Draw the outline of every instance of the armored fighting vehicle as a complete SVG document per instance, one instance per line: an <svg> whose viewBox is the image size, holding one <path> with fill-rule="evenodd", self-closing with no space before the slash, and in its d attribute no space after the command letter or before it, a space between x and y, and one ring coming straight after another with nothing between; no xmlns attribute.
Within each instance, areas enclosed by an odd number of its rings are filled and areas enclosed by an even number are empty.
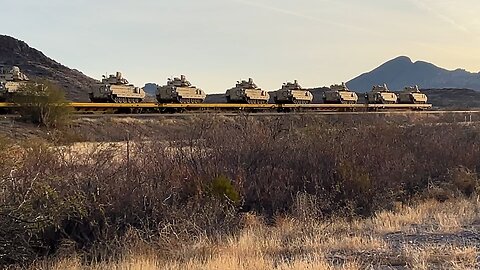
<svg viewBox="0 0 480 270"><path fill-rule="evenodd" d="M427 102L427 97L425 94L421 93L417 85L413 86L405 87L403 91L399 93L398 98L399 96L399 103L408 104L426 104Z"/></svg>
<svg viewBox="0 0 480 270"><path fill-rule="evenodd" d="M379 85L373 86L372 91L368 93L365 94L366 102L372 104L392 104L396 103L398 98L396 94L390 91L389 90L386 84L382 84L384 85Z"/></svg>
<svg viewBox="0 0 480 270"><path fill-rule="evenodd" d="M14 66L10 69L6 68L0 68L0 101L7 101L14 95L18 93L22 86L29 82L29 78L25 74L20 71L19 67Z"/></svg>
<svg viewBox="0 0 480 270"><path fill-rule="evenodd" d="M274 95L274 99L275 103L279 104L283 104L287 103L292 104L307 104L313 102L313 96L310 91L303 89L298 83L296 79L293 83L289 82L283 84L282 89L275 91Z"/></svg>
<svg viewBox="0 0 480 270"><path fill-rule="evenodd" d="M323 99L324 103L331 104L353 104L357 103L358 99L358 97L356 93L352 91L349 90L345 83L343 83L340 85L336 84L331 86L330 88L331 89L324 92Z"/></svg>
<svg viewBox="0 0 480 270"><path fill-rule="evenodd" d="M123 78L121 72L116 72L115 75L104 76L100 84L96 85L94 89L89 94L90 100L93 102L133 103L137 103L142 101L145 97L145 93L143 89L135 86L129 83L127 79Z"/></svg>
<svg viewBox="0 0 480 270"><path fill-rule="evenodd" d="M184 75L181 75L180 79L176 77L172 79L168 78L167 85L157 87L156 96L157 101L161 103L199 103L203 102L206 97L205 92L201 89L191 85Z"/></svg>
<svg viewBox="0 0 480 270"><path fill-rule="evenodd" d="M259 104L267 104L270 97L267 91L265 91L260 88L254 83L251 77L248 81L242 80L237 82L236 86L232 88L227 90L225 95L227 102L232 103L238 103Z"/></svg>

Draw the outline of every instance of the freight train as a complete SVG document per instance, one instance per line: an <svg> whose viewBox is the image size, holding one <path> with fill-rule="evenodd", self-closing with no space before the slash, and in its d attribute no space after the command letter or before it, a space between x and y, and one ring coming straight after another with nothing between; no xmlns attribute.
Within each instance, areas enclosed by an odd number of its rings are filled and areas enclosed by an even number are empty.
<svg viewBox="0 0 480 270"><path fill-rule="evenodd" d="M236 85L226 91L225 96L226 103L247 104L268 104L272 95L274 104L309 104L313 102L314 96L310 91L301 87L298 81L284 83L280 89L270 94L255 84L251 77L247 80L243 80L237 81ZM203 90L193 85L186 79L185 75L181 75L180 78L176 77L168 80L166 85L157 87L156 94L156 100L160 103L173 103L194 104L204 102L206 95ZM100 98L96 98L91 92L91 102L131 102L133 96L135 102L142 102L145 96L144 90L125 83L121 77L121 73L117 71L117 76L112 75L107 79L102 80L103 86L100 87ZM417 86L406 86L403 91L397 94L389 90L386 84L382 85L373 86L371 92L365 94L365 99L368 104L427 104L427 99L426 95L420 92ZM359 99L357 93L349 89L344 82L340 84L332 85L328 90L323 93L322 99L324 104L357 104ZM121 86L123 91L114 91L111 86L107 87L108 83ZM106 87L110 92L104 90ZM115 98L111 98L114 94Z"/></svg>
<svg viewBox="0 0 480 270"><path fill-rule="evenodd" d="M255 84L252 78L246 80L237 81L236 85L225 92L225 99L227 103L240 104L267 104L271 102L275 104L309 104L313 102L315 96L309 91L301 87L298 81L284 83L279 90L272 92L272 101L268 91L264 90ZM89 94L90 101L94 103L140 103L145 101L146 94L143 88L136 87L123 77L121 71L113 75L106 76L93 87ZM191 84L183 74L178 78L168 79L167 84L163 86L158 86L156 90L156 99L159 104L174 103L190 104L203 103L206 97L205 91ZM372 91L365 94L366 104L426 104L428 99L426 95L420 92L418 86L407 86L400 92L391 92L385 84L373 86ZM17 94L22 85L30 83L28 78L17 66L10 69L0 69L0 101L9 101L11 97ZM323 93L322 99L324 104L358 104L358 95L347 87L345 83L333 85Z"/></svg>

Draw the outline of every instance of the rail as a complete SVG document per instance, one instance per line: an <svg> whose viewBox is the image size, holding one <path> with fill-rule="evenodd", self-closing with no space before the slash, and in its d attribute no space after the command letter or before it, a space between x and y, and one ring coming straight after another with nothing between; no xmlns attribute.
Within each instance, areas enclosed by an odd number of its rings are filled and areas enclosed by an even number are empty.
<svg viewBox="0 0 480 270"><path fill-rule="evenodd" d="M142 111L142 109L149 112L155 111L176 110L263 110L292 111L299 110L330 110L334 111L351 110L367 111L384 110L427 110L432 108L432 104L244 104L222 103L200 103L196 104L156 103L82 103L74 102L66 104L78 112L101 111L125 111L131 109L133 113ZM18 107L16 103L5 103L0 103L0 108L11 109Z"/></svg>

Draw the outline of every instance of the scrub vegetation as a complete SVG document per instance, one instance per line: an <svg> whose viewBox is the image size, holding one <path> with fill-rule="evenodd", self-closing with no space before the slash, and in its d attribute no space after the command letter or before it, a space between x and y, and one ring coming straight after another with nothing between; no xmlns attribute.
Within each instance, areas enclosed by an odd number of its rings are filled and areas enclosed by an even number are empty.
<svg viewBox="0 0 480 270"><path fill-rule="evenodd" d="M48 269L287 269L357 269L388 267L423 269L469 269L477 267L478 226L480 205L478 198L479 183L477 173L480 167L480 124L450 122L443 119L397 117L371 118L292 116L266 118L249 116L225 117L208 115L159 124L159 120L148 129L135 120L99 120L92 124L72 124L76 143L42 137L14 140L7 136L0 141L0 225L0 263L15 268ZM92 128L100 123L103 131L92 132ZM117 133L101 135L109 127Z"/></svg>

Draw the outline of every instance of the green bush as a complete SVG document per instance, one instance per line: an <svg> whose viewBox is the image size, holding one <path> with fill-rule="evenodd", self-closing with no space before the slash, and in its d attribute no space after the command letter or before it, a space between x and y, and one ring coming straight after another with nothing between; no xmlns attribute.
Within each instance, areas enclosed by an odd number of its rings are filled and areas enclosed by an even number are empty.
<svg viewBox="0 0 480 270"><path fill-rule="evenodd" d="M63 126L69 122L71 109L67 106L67 102L64 95L64 91L58 86L48 81L42 81L35 83L29 83L20 87L17 94L13 97L12 101L19 105L18 112L24 120L50 128L55 128Z"/></svg>
<svg viewBox="0 0 480 270"><path fill-rule="evenodd" d="M240 196L238 192L235 188L230 179L223 175L219 175L221 176L216 176L210 184L209 191L212 196L219 199L227 199L236 204L240 203Z"/></svg>

